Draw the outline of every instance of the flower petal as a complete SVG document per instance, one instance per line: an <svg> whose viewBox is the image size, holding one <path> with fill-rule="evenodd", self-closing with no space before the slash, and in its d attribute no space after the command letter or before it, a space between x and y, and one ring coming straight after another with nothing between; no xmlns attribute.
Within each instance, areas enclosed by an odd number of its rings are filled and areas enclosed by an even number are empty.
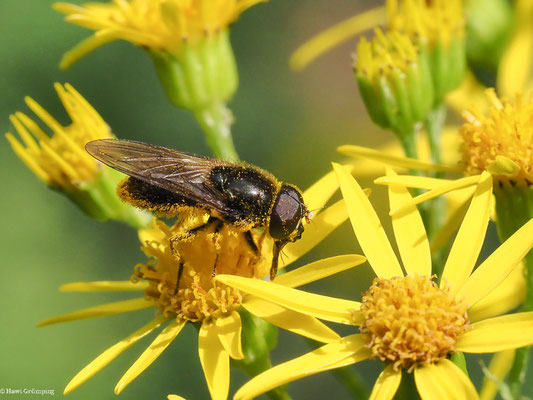
<svg viewBox="0 0 533 400"><path fill-rule="evenodd" d="M332 163L337 176L355 234L371 266L378 277L387 278L398 276L403 276L402 270L377 215L367 197L351 174L339 164Z"/></svg>
<svg viewBox="0 0 533 400"><path fill-rule="evenodd" d="M303 192L304 203L309 210L313 211L315 214L319 212L338 189L338 183L334 171L330 171L318 180ZM345 167L353 171L354 166L350 164L346 164Z"/></svg>
<svg viewBox="0 0 533 400"><path fill-rule="evenodd" d="M129 281L95 281L91 282L74 282L65 284L60 287L60 291L92 292L95 291L131 291L144 290L148 287L148 283L144 281L133 282Z"/></svg>
<svg viewBox="0 0 533 400"><path fill-rule="evenodd" d="M252 314L278 327L320 342L329 343L340 339L338 334L314 317L291 310L285 308L269 301L248 294L241 305Z"/></svg>
<svg viewBox="0 0 533 400"><path fill-rule="evenodd" d="M424 225L420 214L416 206L411 206L401 213L392 216L392 221L394 233L405 271L408 275L423 276L431 277L431 256L429 244ZM388 188L390 209L392 210L407 202L412 198L407 188L391 184ZM396 174L392 169L387 168L387 176L395 176Z"/></svg>
<svg viewBox="0 0 533 400"><path fill-rule="evenodd" d="M232 275L217 275L215 279L222 283L289 309L329 321L350 324L354 324L354 313L359 310L360 306L359 302L341 299L310 293L269 282Z"/></svg>
<svg viewBox="0 0 533 400"><path fill-rule="evenodd" d="M322 259L298 268L284 274L280 275L275 278L275 283L285 286L294 288L308 283L313 282L337 273L359 265L365 262L366 258L360 255L352 254L348 254Z"/></svg>
<svg viewBox="0 0 533 400"><path fill-rule="evenodd" d="M493 400L498 392L499 388L498 381L495 381L495 379L502 381L510 370L512 366L515 356L515 350L506 350L508 351L499 352L494 355L488 368L488 374L485 370L485 375L480 392L480 400Z"/></svg>
<svg viewBox="0 0 533 400"><path fill-rule="evenodd" d="M226 400L228 396L230 380L230 368L229 355L225 350L219 339L217 332L217 328L215 324L204 321L201 326L199 334L199 355L202 367L207 383L209 391L213 400Z"/></svg>
<svg viewBox="0 0 533 400"><path fill-rule="evenodd" d="M417 205L426 201L430 200L443 194L451 191L461 189L472 186L477 185L480 179L479 174L474 176L470 176L452 181L448 183L444 183L436 188L415 197L409 202L404 204L400 207L394 210L391 210L390 215L394 215L396 213L401 212L406 208L413 205Z"/></svg>
<svg viewBox="0 0 533 400"><path fill-rule="evenodd" d="M43 326L63 322L87 318L97 317L118 314L133 311L144 309L153 306L153 302L148 301L143 298L137 298L133 299L109 303L80 310L50 318L42 321L37 324L37 326Z"/></svg>
<svg viewBox="0 0 533 400"><path fill-rule="evenodd" d="M519 267L515 268L499 285L472 307L468 309L468 316L470 321L474 322L504 314L515 309L522 304L525 297L525 291L524 266L522 262Z"/></svg>
<svg viewBox="0 0 533 400"><path fill-rule="evenodd" d="M340 200L322 212L312 219L310 224L306 226L301 239L295 242L287 244L283 249L283 256L280 262L281 267L285 267L292 263L312 249L348 218L348 214L343 200Z"/></svg>
<svg viewBox="0 0 533 400"><path fill-rule="evenodd" d="M181 396L172 394L170 394L167 396L167 400L187 400Z"/></svg>
<svg viewBox="0 0 533 400"><path fill-rule="evenodd" d="M458 232L448 256L443 272L440 287L450 286L450 295L454 296L461 288L470 275L475 265L482 247L488 225L491 207L492 193L492 176L486 172L483 172L480 180L464 219Z"/></svg>
<svg viewBox="0 0 533 400"><path fill-rule="evenodd" d="M520 313L512 314L492 318L477 322L472 325L472 329L464 333L457 341L456 346L458 351L473 353L484 353L497 352L522 347L533 343L533 312L524 312Z"/></svg>
<svg viewBox="0 0 533 400"><path fill-rule="evenodd" d="M461 369L448 359L443 359L437 364L431 364L416 368L414 373L415 381L418 391L422 400L437 400L464 399L473 400L478 399L478 395L474 386L468 377Z"/></svg>
<svg viewBox="0 0 533 400"><path fill-rule="evenodd" d="M353 145L342 145L337 148L337 151L342 154L347 156L368 159L381 162L384 164L395 167L428 171L455 172L459 172L462 170L457 166L448 166L426 162L411 158L392 155L392 154L370 148Z"/></svg>
<svg viewBox="0 0 533 400"><path fill-rule="evenodd" d="M393 185L404 186L410 188L426 189L430 190L438 188L445 184L449 184L453 182L453 180L421 176L409 175L393 175L389 176L383 176L375 179L374 182L375 184L384 185Z"/></svg>
<svg viewBox="0 0 533 400"><path fill-rule="evenodd" d="M313 351L294 359L276 366L260 374L252 379L239 389L235 395L233 400L238 400L251 399L274 388L309 375L326 370L328 366L333 365L361 351L368 350L365 348L366 338L364 335L354 334L341 339L333 343L327 344Z"/></svg>
<svg viewBox="0 0 533 400"><path fill-rule="evenodd" d="M533 219L524 225L494 251L473 273L468 279L456 296L458 298L464 298L467 304L471 307L487 295L507 277L533 246Z"/></svg>
<svg viewBox="0 0 533 400"><path fill-rule="evenodd" d="M392 400L397 391L401 381L402 375L401 371L395 371L390 363L380 374L374 386L371 394L369 400Z"/></svg>
<svg viewBox="0 0 533 400"><path fill-rule="evenodd" d="M158 327L167 320L167 318L159 317L149 323L106 350L91 362L73 377L64 390L65 395L69 393L76 388L89 379L106 366L125 350Z"/></svg>
<svg viewBox="0 0 533 400"><path fill-rule="evenodd" d="M386 21L385 7L377 7L358 14L327 29L303 44L294 52L290 59L290 65L293 70L302 70L315 59L332 48L364 31L376 26L381 25Z"/></svg>
<svg viewBox="0 0 533 400"><path fill-rule="evenodd" d="M177 336L185 325L187 321L185 320L175 320L166 326L150 345L127 371L121 378L115 387L114 391L117 395L130 383L157 359L160 355Z"/></svg>
<svg viewBox="0 0 533 400"><path fill-rule="evenodd" d="M83 40L70 50L65 53L62 58L60 62L60 69L67 69L80 59L89 53L106 44L116 40L116 35L112 32L109 32L101 34L94 34Z"/></svg>
<svg viewBox="0 0 533 400"><path fill-rule="evenodd" d="M227 316L217 318L216 325L218 337L225 350L232 359L243 359L244 355L242 351L241 336L242 326L240 316L237 311L233 311Z"/></svg>
<svg viewBox="0 0 533 400"><path fill-rule="evenodd" d="M531 72L531 67L533 63L531 48L533 48L533 25L530 23L533 16L533 3L529 0L519 0L515 2L515 14L517 21L512 38L506 48L499 64L497 85L498 91L504 97L513 96L519 91L523 91Z"/></svg>

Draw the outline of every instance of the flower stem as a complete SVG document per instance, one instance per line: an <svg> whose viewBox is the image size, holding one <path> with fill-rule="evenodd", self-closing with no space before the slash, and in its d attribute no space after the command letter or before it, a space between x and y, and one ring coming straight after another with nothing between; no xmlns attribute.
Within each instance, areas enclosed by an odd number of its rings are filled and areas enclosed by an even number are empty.
<svg viewBox="0 0 533 400"><path fill-rule="evenodd" d="M223 102L216 102L205 108L195 111L195 115L197 120L204 132L207 142L211 149L215 157L228 161L236 161L239 159L233 143L230 127L233 122L233 117L231 112Z"/></svg>
<svg viewBox="0 0 533 400"><path fill-rule="evenodd" d="M241 360L232 360L232 366L236 366L245 372L248 376L253 377L271 368L270 351L277 346L277 335L278 331L276 327L265 321L254 316L242 308L239 313L241 317L242 327L242 347L245 358ZM266 393L266 396L272 400L293 400L287 392L287 384L276 388Z"/></svg>
<svg viewBox="0 0 533 400"><path fill-rule="evenodd" d="M436 164L442 163L441 150L441 136L446 114L446 105L443 103L434 108L428 115L424 122L425 130L427 135L430 151L432 161ZM442 227L446 213L445 206L445 200L441 195L428 203L428 218L426 228L428 237L430 241ZM442 271L445 260L445 253L444 248L440 251L436 252L432 252L432 258L433 272L440 276ZM443 173L437 171L434 175L435 178L443 178Z"/></svg>

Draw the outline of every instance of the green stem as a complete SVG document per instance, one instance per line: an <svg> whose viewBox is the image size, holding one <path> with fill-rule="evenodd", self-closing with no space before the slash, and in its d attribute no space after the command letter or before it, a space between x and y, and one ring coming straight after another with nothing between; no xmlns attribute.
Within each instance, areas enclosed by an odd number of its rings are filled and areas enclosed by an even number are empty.
<svg viewBox="0 0 533 400"><path fill-rule="evenodd" d="M223 102L215 102L209 106L195 112L196 119L202 128L206 137L207 142L216 157L228 161L236 161L239 159L233 143L230 126L233 122L233 117L231 112Z"/></svg>
<svg viewBox="0 0 533 400"><path fill-rule="evenodd" d="M441 153L441 136L446 114L446 104L440 104L431 111L424 122L425 130L427 135L430 151L432 161L436 164L441 164L442 160ZM428 203L426 230L430 242L432 239L442 227L446 213L445 200L441 195ZM445 259L445 247L440 251L432 253L432 260L433 272L441 277ZM441 178L445 175L441 172L434 172L434 178Z"/></svg>
<svg viewBox="0 0 533 400"><path fill-rule="evenodd" d="M231 360L232 366L238 367L250 377L254 377L267 370L272 367L269 355L271 349L275 348L277 344L277 328L269 323L254 316L242 308L239 313L241 317L242 327L242 347L245 358L241 360ZM272 390L264 394L272 400L290 400L292 399L287 392L287 385L283 385Z"/></svg>
<svg viewBox="0 0 533 400"><path fill-rule="evenodd" d="M413 374L402 371L402 377L401 382L395 397L394 398L398 400L419 400L420 398L416 386Z"/></svg>

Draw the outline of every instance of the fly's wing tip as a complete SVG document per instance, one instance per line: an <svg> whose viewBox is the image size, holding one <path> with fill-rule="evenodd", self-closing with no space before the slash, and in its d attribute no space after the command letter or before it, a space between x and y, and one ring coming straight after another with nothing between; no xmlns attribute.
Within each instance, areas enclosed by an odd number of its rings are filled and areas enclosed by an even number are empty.
<svg viewBox="0 0 533 400"><path fill-rule="evenodd" d="M102 161L102 158L105 154L104 148L109 146L113 142L117 140L115 139L105 138L107 139L99 139L88 142L85 146L85 150L93 157L101 161Z"/></svg>

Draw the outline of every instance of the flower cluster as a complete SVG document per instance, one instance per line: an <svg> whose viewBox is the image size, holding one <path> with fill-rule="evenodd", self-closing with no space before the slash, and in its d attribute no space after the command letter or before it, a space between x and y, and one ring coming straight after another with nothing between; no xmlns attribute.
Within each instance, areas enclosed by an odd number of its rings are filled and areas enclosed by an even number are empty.
<svg viewBox="0 0 533 400"><path fill-rule="evenodd" d="M518 86L532 87L522 66L515 68L520 81L511 76L518 48L523 50L524 64L531 64L531 40L533 8L529 0L486 2L487 16L476 1L386 0L384 7L366 11L323 32L296 51L290 63L298 69L348 37L374 27L372 37L358 39L352 65L361 98L372 121L395 134L396 153L347 143L336 150L350 159L332 163L332 168L305 191L276 179L271 173L240 161L230 133L234 116L226 106L238 88L238 75L228 30L243 12L262 0L116 0L78 5L57 2L53 7L66 15L65 20L95 32L66 54L60 64L66 68L98 47L116 40L127 40L148 53L170 102L194 115L215 158L210 158L117 137L95 109L69 84L54 86L72 122L65 127L28 96L25 101L41 123L18 111L9 118L20 139L10 132L5 135L16 155L49 187L63 194L94 219L122 221L136 229L144 255L122 281L104 280L64 284L61 291L137 291L136 297L90 307L42 320L38 326L149 309L153 314L140 328L99 354L72 378L63 391L69 394L148 334L156 336L118 381L113 392L119 394L158 359L188 325L197 328L197 356L212 400L248 400L264 394L273 399L289 399L287 383L331 370L356 398L391 400L398 394L406 398L437 399L492 399L499 390L503 398L520 398L527 389L524 379L533 332L533 93L509 90ZM366 263L376 276L363 290L352 290L347 298L338 298L338 293L318 294L310 284ZM362 254L347 253L323 258L292 267L348 219ZM269 355L277 346L278 328L307 339L313 350L273 366ZM477 384L465 354L494 353L481 386ZM386 220L380 215L371 189L363 189L358 179L363 176L386 188L388 205ZM368 387L358 373L357 364L367 360L383 367ZM234 392L230 385L232 368L244 371L250 379ZM447 123L447 106L458 107L464 121L460 127ZM486 236L490 223L495 225L501 243L496 245ZM483 51L493 45L495 53L485 57ZM338 324L344 325L345 337L337 332ZM493 20L494 26L479 22Z"/></svg>

